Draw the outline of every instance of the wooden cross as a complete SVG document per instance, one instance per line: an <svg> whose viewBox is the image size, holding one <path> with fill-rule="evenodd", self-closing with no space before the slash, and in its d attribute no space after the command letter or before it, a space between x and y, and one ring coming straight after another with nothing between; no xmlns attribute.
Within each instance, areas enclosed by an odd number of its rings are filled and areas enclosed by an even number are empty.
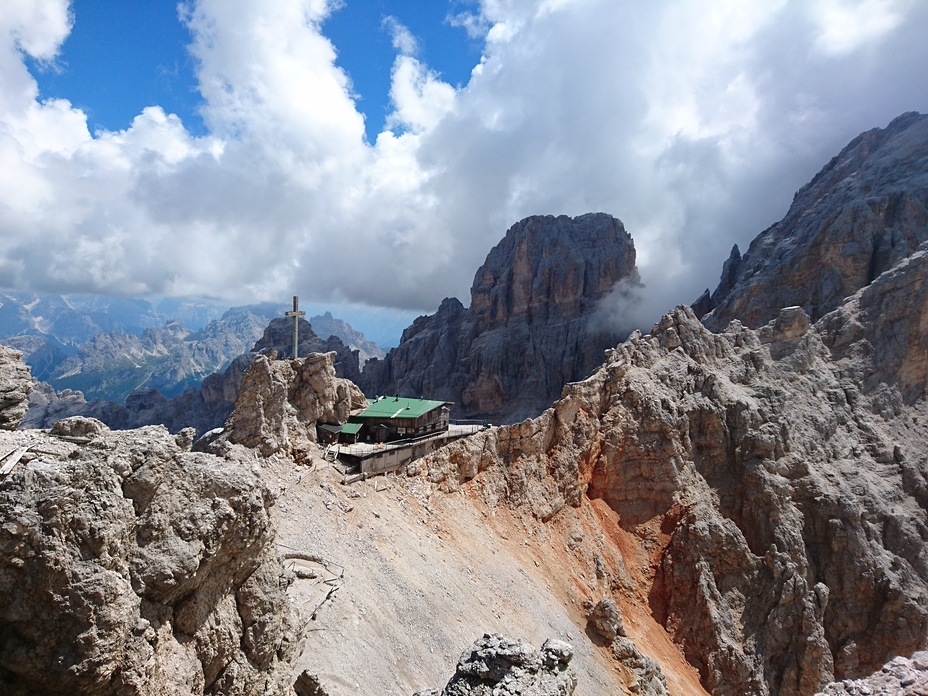
<svg viewBox="0 0 928 696"><path fill-rule="evenodd" d="M285 313L285 316L289 317L293 317L293 357L294 359L298 357L298 324L300 316L305 316L306 312L299 310L298 300L298 296L293 296L293 310Z"/></svg>

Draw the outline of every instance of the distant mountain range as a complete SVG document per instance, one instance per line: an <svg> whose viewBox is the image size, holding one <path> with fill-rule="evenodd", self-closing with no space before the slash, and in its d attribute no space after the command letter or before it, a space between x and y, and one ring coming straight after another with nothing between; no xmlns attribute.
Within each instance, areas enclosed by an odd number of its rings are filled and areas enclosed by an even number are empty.
<svg viewBox="0 0 928 696"><path fill-rule="evenodd" d="M21 351L35 378L48 383L56 390L81 391L87 400L100 399L122 404L133 391L157 389L165 398L172 398L192 387L198 387L206 376L224 370L236 356L251 351L272 318L281 317L288 307L278 303L263 303L226 309L211 302L169 297L155 305L145 299L84 296L39 295L28 293L4 292L0 294L0 342ZM337 335L349 348L358 350L361 364L371 357L382 357L384 351L351 326L327 313L312 318L319 336Z"/></svg>

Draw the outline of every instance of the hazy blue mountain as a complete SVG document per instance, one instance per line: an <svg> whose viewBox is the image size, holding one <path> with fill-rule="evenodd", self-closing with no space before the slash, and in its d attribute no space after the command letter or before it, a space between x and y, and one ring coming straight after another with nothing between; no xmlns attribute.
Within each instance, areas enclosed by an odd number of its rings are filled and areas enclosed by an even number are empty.
<svg viewBox="0 0 928 696"><path fill-rule="evenodd" d="M385 352L374 342L367 339L363 333L357 330L343 320L333 317L332 313L327 311L322 315L312 316L309 321L315 334L321 338L326 338L334 335L350 348L358 350L361 367L371 358L384 358Z"/></svg>

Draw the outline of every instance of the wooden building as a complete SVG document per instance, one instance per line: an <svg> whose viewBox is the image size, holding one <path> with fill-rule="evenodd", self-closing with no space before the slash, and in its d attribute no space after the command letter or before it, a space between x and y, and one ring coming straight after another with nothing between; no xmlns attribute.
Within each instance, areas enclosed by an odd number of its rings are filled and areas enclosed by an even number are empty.
<svg viewBox="0 0 928 696"><path fill-rule="evenodd" d="M346 426L360 423L357 439L364 442L385 442L395 440L412 438L448 430L450 408L453 402L395 397L380 397L361 413L351 418Z"/></svg>

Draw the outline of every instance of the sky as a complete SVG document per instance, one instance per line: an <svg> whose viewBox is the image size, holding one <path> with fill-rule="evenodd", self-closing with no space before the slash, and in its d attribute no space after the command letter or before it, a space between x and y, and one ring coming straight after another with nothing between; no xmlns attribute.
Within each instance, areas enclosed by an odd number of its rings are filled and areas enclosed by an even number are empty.
<svg viewBox="0 0 928 696"><path fill-rule="evenodd" d="M0 5L0 287L41 292L210 297L238 304L300 296L303 304L428 314L448 295L467 303L475 271L512 224L529 215L607 212L621 219L635 241L645 291L634 315L642 326L715 285L733 243L744 249L753 237L785 214L794 193L859 132L884 125L904 111L928 111L928 1L922 0L456 0L151 0L4 0Z"/></svg>

